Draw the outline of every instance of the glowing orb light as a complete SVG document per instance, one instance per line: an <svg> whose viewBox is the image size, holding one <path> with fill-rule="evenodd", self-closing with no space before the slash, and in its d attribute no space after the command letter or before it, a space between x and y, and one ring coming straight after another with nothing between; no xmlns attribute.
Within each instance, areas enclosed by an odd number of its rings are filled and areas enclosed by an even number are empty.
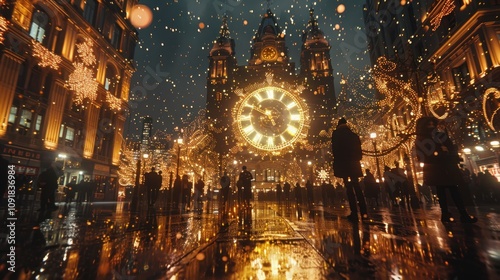
<svg viewBox="0 0 500 280"><path fill-rule="evenodd" d="M138 4L133 7L130 16L130 20L133 26L139 29L148 27L151 23L153 18L153 15L151 9L147 6L142 4Z"/></svg>
<svg viewBox="0 0 500 280"><path fill-rule="evenodd" d="M340 25L339 24L335 24L335 29L338 30L340 29Z"/></svg>
<svg viewBox="0 0 500 280"><path fill-rule="evenodd" d="M243 23L244 25L248 25L248 21L246 20L244 20Z"/></svg>
<svg viewBox="0 0 500 280"><path fill-rule="evenodd" d="M345 10L345 6L344 4L340 4L340 6L339 4L336 10L337 10L337 13L342 14Z"/></svg>
<svg viewBox="0 0 500 280"><path fill-rule="evenodd" d="M198 26L199 26L199 29L204 29L205 28L205 24L202 22L200 22Z"/></svg>

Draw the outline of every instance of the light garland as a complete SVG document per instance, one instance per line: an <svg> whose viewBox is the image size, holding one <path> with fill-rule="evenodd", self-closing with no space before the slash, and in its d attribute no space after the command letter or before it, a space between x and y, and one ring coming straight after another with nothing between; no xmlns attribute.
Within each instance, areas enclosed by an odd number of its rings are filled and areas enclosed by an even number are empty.
<svg viewBox="0 0 500 280"><path fill-rule="evenodd" d="M482 107L483 111L483 115L489 127L494 131L496 131L494 124L494 120L497 114L500 109L500 90L496 88L488 88L485 92L483 98L483 102ZM495 105L492 108L487 105L490 104ZM487 98L491 95L494 98L492 99Z"/></svg>
<svg viewBox="0 0 500 280"><path fill-rule="evenodd" d="M122 102L122 100L121 99L116 97L109 92L108 92L106 96L106 100L108 103L111 109L114 110L118 111L121 110Z"/></svg>
<svg viewBox="0 0 500 280"><path fill-rule="evenodd" d="M37 57L41 60L37 64L42 67L48 67L58 71L59 67L59 66L62 61L61 57L53 53L42 45L40 42L32 40L33 50L33 57Z"/></svg>
<svg viewBox="0 0 500 280"><path fill-rule="evenodd" d="M443 6L438 13L434 18L431 18L430 22L432 26L432 31L436 31L439 27L443 18L453 12L456 6L455 5L455 1L453 0L445 0L445 2Z"/></svg>
<svg viewBox="0 0 500 280"><path fill-rule="evenodd" d="M5 18L0 16L0 44L2 44L5 39L4 35L5 33L8 29L8 23L9 23Z"/></svg>
<svg viewBox="0 0 500 280"><path fill-rule="evenodd" d="M82 104L85 98L87 98L93 101L97 99L97 95L98 83L95 78L95 74L93 69L96 62L96 60L93 49L93 44L91 40L87 38L83 43L76 44L78 57L81 62L79 62L75 59L73 63L75 69L69 76L67 83L68 88L74 92L73 101L74 99L75 104Z"/></svg>
<svg viewBox="0 0 500 280"><path fill-rule="evenodd" d="M83 63L74 63L75 68L74 72L70 74L67 84L70 90L74 91L74 95L73 99L76 104L83 104L84 99L88 98L93 101L97 99L97 94L98 84L94 77L94 74L92 70L84 66Z"/></svg>

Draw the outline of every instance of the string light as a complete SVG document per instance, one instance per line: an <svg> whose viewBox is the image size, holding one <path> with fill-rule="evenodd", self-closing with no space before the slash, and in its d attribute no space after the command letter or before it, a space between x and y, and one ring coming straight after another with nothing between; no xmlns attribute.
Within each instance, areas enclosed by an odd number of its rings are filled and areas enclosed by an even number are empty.
<svg viewBox="0 0 500 280"><path fill-rule="evenodd" d="M5 33L8 29L8 23L9 23L5 18L0 16L0 44L3 43L4 39L5 39L4 35ZM2 5L1 3L0 1L0 5Z"/></svg>
<svg viewBox="0 0 500 280"><path fill-rule="evenodd" d="M453 12L456 6L455 5L455 1L453 0L445 0L445 2L443 6L436 16L433 18L431 18L430 22L432 26L432 31L436 31L439 27L443 18Z"/></svg>
<svg viewBox="0 0 500 280"><path fill-rule="evenodd" d="M497 115L498 111L500 111L500 102L498 102L498 99L500 99L500 90L496 88L490 88L485 91L483 98L483 102L482 106L483 110L483 115L489 127L494 131L496 131L494 124L494 120ZM494 101L495 102L491 102L491 99L487 98L491 95L493 97ZM488 106L489 104L494 104L494 105L493 109Z"/></svg>
<svg viewBox="0 0 500 280"><path fill-rule="evenodd" d="M73 101L74 99L75 104L83 104L84 99L87 98L93 101L97 99L97 95L98 83L95 78L95 71L93 70L96 60L93 49L93 44L90 39L86 38L84 42L76 44L78 57L73 63L75 69L69 76L67 83L68 88L74 92ZM82 62L78 62L79 59Z"/></svg>
<svg viewBox="0 0 500 280"><path fill-rule="evenodd" d="M106 96L106 103L107 101L111 109L117 111L121 110L122 102L122 100L121 99L116 97L112 94L109 91Z"/></svg>
<svg viewBox="0 0 500 280"><path fill-rule="evenodd" d="M59 66L62 61L61 57L53 53L42 45L40 42L32 40L33 50L33 56L39 58L40 60L37 64L42 67L48 67L58 71L59 67Z"/></svg>

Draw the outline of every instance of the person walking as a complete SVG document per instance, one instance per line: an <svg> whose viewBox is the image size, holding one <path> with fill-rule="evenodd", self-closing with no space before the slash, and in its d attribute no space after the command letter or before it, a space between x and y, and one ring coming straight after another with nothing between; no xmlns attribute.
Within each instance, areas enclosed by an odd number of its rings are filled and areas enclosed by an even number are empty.
<svg viewBox="0 0 500 280"><path fill-rule="evenodd" d="M290 201L290 195L291 187L290 183L286 182L285 181L283 188L283 193L284 197L285 205L289 205Z"/></svg>
<svg viewBox="0 0 500 280"><path fill-rule="evenodd" d="M276 198L279 206L280 204L281 206L281 198L282 192L282 188L280 183L279 182L276 186Z"/></svg>
<svg viewBox="0 0 500 280"><path fill-rule="evenodd" d="M150 172L145 173L144 176L144 181L147 194L148 206L154 205L153 204L153 194L158 180L157 178L157 174L155 171L155 167L152 167Z"/></svg>
<svg viewBox="0 0 500 280"><path fill-rule="evenodd" d="M380 192L379 185L376 181L376 180L373 174L369 169L365 169L365 175L363 180L365 195L370 201L375 201L377 208L379 205L379 196Z"/></svg>
<svg viewBox="0 0 500 280"><path fill-rule="evenodd" d="M459 211L462 223L477 223L477 218L470 215L467 211L463 200L460 194L458 186L461 182L462 177L459 167L460 160L457 146L453 144L444 126L439 124L437 119L433 117L422 117L417 120L416 129L415 151L419 162L423 163L423 178L424 184L435 186L441 210L441 221L446 223L455 221L448 209L446 190L449 191L454 202Z"/></svg>
<svg viewBox="0 0 500 280"><path fill-rule="evenodd" d="M358 221L358 204L362 219L364 220L368 219L365 197L359 183L359 177L363 177L360 161L362 157L361 142L359 136L352 131L347 125L347 122L345 118L341 118L338 122L336 129L332 132L332 152L334 159L333 163L334 175L337 177L342 179L347 193L351 214L346 217L352 221Z"/></svg>
<svg viewBox="0 0 500 280"><path fill-rule="evenodd" d="M53 162L49 168L42 172L39 176L38 180L38 184L41 189L41 196L40 207L39 211L43 214L46 210L51 211L59 210L55 203L55 193L58 188L58 181L59 177L63 175L63 168L59 162Z"/></svg>
<svg viewBox="0 0 500 280"><path fill-rule="evenodd" d="M205 185L204 181L200 178L199 179L195 184L193 200L194 205L194 210L201 213L202 209L202 196L204 192Z"/></svg>
<svg viewBox="0 0 500 280"><path fill-rule="evenodd" d="M230 191L230 179L228 175L227 176L227 171L224 171L224 173L222 177L220 178L221 194L221 204L222 202L221 208L223 213L227 213L228 207L228 202Z"/></svg>
<svg viewBox="0 0 500 280"><path fill-rule="evenodd" d="M252 174L248 171L246 166L242 166L242 172L240 173L238 181L239 181L239 185L241 185L242 191L242 198L246 207L250 207L250 202L252 195L252 189L251 182L253 178Z"/></svg>
<svg viewBox="0 0 500 280"><path fill-rule="evenodd" d="M306 188L308 204L309 207L313 207L314 205L314 187L311 181L309 180L307 180L306 183Z"/></svg>

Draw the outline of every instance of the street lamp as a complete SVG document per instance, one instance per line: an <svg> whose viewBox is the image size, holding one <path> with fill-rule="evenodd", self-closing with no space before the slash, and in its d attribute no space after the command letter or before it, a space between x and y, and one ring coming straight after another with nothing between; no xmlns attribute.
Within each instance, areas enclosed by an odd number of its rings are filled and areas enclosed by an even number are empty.
<svg viewBox="0 0 500 280"><path fill-rule="evenodd" d="M314 184L313 171L313 166L311 161L308 161L307 164L308 165L310 174L309 175L311 184Z"/></svg>
<svg viewBox="0 0 500 280"><path fill-rule="evenodd" d="M183 140L184 139L180 138L177 141L178 147L177 160L176 177L176 179L179 175L180 159L180 154L181 152L180 145L183 144Z"/></svg>
<svg viewBox="0 0 500 280"><path fill-rule="evenodd" d="M381 181L382 183L382 178L380 169L379 164L379 158L378 154L376 141L377 135L375 132L371 132L373 133L370 133L370 137L372 140L372 144L373 144L376 161L377 175L380 183Z"/></svg>

